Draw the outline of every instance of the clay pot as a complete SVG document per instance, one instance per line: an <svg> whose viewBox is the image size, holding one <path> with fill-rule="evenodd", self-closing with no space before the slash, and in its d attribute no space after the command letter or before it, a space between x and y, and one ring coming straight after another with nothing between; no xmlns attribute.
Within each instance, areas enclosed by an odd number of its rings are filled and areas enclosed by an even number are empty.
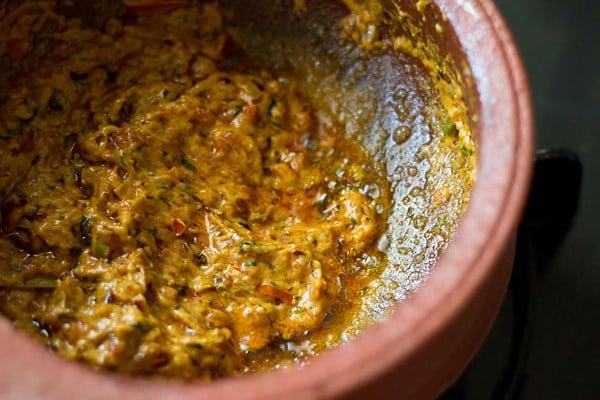
<svg viewBox="0 0 600 400"><path fill-rule="evenodd" d="M433 13L423 23L423 29L437 41L442 52L451 55L460 74L466 74L464 91L473 116L473 126L479 141L478 177L469 207L453 241L424 285L407 301L401 304L386 318L351 341L313 359L305 365L243 378L225 379L210 383L174 383L96 372L82 365L60 359L11 326L7 320L0 318L0 392L3 399L199 399L251 399L400 398L431 398L437 396L457 379L481 345L495 318L506 291L513 262L515 233L526 198L532 165L533 143L531 105L525 74L512 38L492 0L436 0L428 7L440 17L440 9L447 19L437 19L444 33L435 33ZM417 15L413 1L405 1L406 8ZM394 1L385 3L392 9Z"/></svg>

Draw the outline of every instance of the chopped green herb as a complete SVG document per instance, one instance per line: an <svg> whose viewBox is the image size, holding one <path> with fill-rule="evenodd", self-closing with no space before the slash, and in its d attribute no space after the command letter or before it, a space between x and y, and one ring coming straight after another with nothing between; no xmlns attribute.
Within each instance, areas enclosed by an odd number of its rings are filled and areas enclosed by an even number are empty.
<svg viewBox="0 0 600 400"><path fill-rule="evenodd" d="M244 253L248 251L253 248L259 247L262 244L252 241L243 241L241 244L240 249L240 253Z"/></svg>
<svg viewBox="0 0 600 400"><path fill-rule="evenodd" d="M273 114L273 110L276 106L277 105L277 101L273 98L271 98L271 101L268 107L267 111L267 115L268 119L271 124L279 129L283 130L283 127L280 122L276 121L274 118Z"/></svg>
<svg viewBox="0 0 600 400"><path fill-rule="evenodd" d="M56 94L57 93L53 94L49 100L48 105L51 109L57 111L61 111L63 110L63 106L59 100L58 99Z"/></svg>
<svg viewBox="0 0 600 400"><path fill-rule="evenodd" d="M257 261L256 259L252 259L248 261L243 263L243 266L246 267L253 267L257 265Z"/></svg>
<svg viewBox="0 0 600 400"><path fill-rule="evenodd" d="M472 153L467 147L463 145L461 148L461 152L465 155L468 156L472 155Z"/></svg>
<svg viewBox="0 0 600 400"><path fill-rule="evenodd" d="M232 116L234 118L236 118L243 110L242 106L238 105L233 109Z"/></svg>
<svg viewBox="0 0 600 400"><path fill-rule="evenodd" d="M267 115L268 117L272 117L273 108L276 106L277 102L274 98L271 98L271 101L268 107L267 111Z"/></svg>
<svg viewBox="0 0 600 400"><path fill-rule="evenodd" d="M63 150L66 151L70 152L73 147L76 143L77 139L75 132L64 137L63 142Z"/></svg>
<svg viewBox="0 0 600 400"><path fill-rule="evenodd" d="M318 211L322 214L327 207L331 199L327 193L323 193L319 195L318 195L316 200L314 204Z"/></svg>
<svg viewBox="0 0 600 400"><path fill-rule="evenodd" d="M240 253L245 253L251 251L255 253L266 253L272 251L276 249L276 247L270 244L264 243L247 240L241 242L240 249Z"/></svg>
<svg viewBox="0 0 600 400"><path fill-rule="evenodd" d="M444 124L443 130L445 134L445 135L449 136L456 137L458 133L458 130L456 126L448 116Z"/></svg>
<svg viewBox="0 0 600 400"><path fill-rule="evenodd" d="M169 209L171 206L171 205L167 198L165 197L163 193L162 192L159 196L159 198Z"/></svg>
<svg viewBox="0 0 600 400"><path fill-rule="evenodd" d="M136 321L129 326L133 329L138 330L142 330L143 328L142 322Z"/></svg>
<svg viewBox="0 0 600 400"><path fill-rule="evenodd" d="M91 234L92 224L91 219L85 216L84 216L80 219L79 226L79 233L80 235L79 240L81 244L85 246L89 246L91 243Z"/></svg>
<svg viewBox="0 0 600 400"><path fill-rule="evenodd" d="M196 171L196 169L195 165L184 157L180 157L180 162L184 168L185 168L191 171Z"/></svg>
<svg viewBox="0 0 600 400"><path fill-rule="evenodd" d="M77 319L75 313L69 312L62 312L58 315L58 319L61 321L72 321Z"/></svg>
<svg viewBox="0 0 600 400"><path fill-rule="evenodd" d="M148 258L150 261L154 260L154 256L152 250L147 246L145 246L142 248L145 254Z"/></svg>
<svg viewBox="0 0 600 400"><path fill-rule="evenodd" d="M18 286L19 288L36 289L48 289L55 288L59 281L55 278L43 276L38 276L24 281L22 285ZM10 286L13 287L15 286Z"/></svg>
<svg viewBox="0 0 600 400"><path fill-rule="evenodd" d="M93 253L96 257L100 257L104 258L108 256L110 251L110 250L107 244L101 240L99 239L94 240Z"/></svg>

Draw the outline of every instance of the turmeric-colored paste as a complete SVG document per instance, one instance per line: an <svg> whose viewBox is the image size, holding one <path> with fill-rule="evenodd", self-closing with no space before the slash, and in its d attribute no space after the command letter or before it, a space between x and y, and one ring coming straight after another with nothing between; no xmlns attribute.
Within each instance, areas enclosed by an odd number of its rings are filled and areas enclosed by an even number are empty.
<svg viewBox="0 0 600 400"><path fill-rule="evenodd" d="M385 229L385 215L390 205L388 184L359 146L345 139L325 113L314 109L298 92L299 80L291 74L253 69L228 62L229 42L217 4L207 2L185 6L172 1L160 9L136 5L125 16L109 18L100 28L60 15L52 1L3 2L0 8L0 57L13 68L9 79L0 80L0 311L59 355L100 368L131 374L211 378L252 372L307 356L340 340L342 314L360 306L360 292L386 259L374 244ZM355 274L356 265L368 266L373 273Z"/></svg>

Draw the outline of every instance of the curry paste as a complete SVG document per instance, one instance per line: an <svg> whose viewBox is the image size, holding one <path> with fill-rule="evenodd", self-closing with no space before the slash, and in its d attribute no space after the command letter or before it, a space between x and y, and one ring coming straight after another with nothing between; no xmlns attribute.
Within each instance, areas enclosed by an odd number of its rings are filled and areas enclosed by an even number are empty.
<svg viewBox="0 0 600 400"><path fill-rule="evenodd" d="M325 112L315 109L298 93L299 80L294 75L233 64L227 54L231 48L217 4L204 2L193 6L129 14L108 19L100 29L58 14L52 1L3 2L0 11L0 55L14 67L12 77L0 83L0 184L2 211L0 242L0 311L59 355L100 368L124 373L199 378L237 375L303 358L340 341L342 315L360 307L361 291L385 262L385 255L376 249L390 204L390 188L383 175L359 146L347 140ZM370 273L354 274L356 265L368 266Z"/></svg>

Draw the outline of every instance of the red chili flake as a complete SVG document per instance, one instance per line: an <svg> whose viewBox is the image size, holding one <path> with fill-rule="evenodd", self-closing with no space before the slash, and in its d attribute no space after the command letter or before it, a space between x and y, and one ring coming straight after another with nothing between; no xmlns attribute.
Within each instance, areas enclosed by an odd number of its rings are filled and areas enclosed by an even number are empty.
<svg viewBox="0 0 600 400"><path fill-rule="evenodd" d="M178 218L173 218L172 221L172 229L175 235L176 236L180 236L185 232L186 228L186 227L185 223Z"/></svg>
<svg viewBox="0 0 600 400"><path fill-rule="evenodd" d="M276 298L289 305L292 305L294 302L294 298L292 294L288 291L284 289L271 285L266 284L262 284L257 287L257 291L262 294L267 296Z"/></svg>

